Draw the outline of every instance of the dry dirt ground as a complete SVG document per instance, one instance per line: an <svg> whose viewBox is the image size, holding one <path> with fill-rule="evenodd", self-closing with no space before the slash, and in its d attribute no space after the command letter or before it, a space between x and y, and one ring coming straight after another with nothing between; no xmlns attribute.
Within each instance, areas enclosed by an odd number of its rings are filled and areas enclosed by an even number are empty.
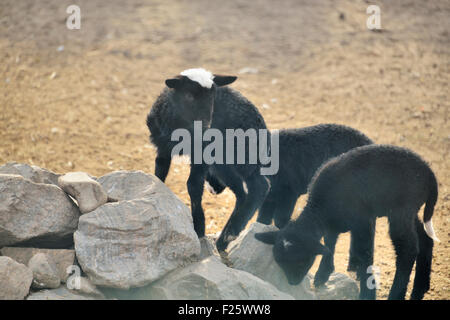
<svg viewBox="0 0 450 320"><path fill-rule="evenodd" d="M58 172L84 171L97 176L120 169L154 172L155 151L149 144L145 118L154 100L164 85L164 80L187 68L200 66L218 73L239 75L239 80L232 85L258 106L270 128L299 127L328 122L350 125L364 132L375 141L411 148L429 162L439 181L439 197L433 220L441 243L435 245L431 288L425 299L450 299L449 231L450 189L450 100L449 93L450 71L450 2L446 0L423 1L419 0L377 1L288 0L279 2L268 0L198 0L194 1L98 0L94 1L56 0L27 1L23 0L2 0L0 4L0 164L11 161L33 164ZM374 263L381 269L379 298L386 298L394 276L395 258L385 219L378 219ZM203 203L207 217L207 233L215 233L221 229L234 205L234 195L227 191L215 197L206 192ZM189 169L185 163L172 166L167 185L189 206L189 198L185 186ZM350 237L346 234L339 239L336 255L336 270L346 273ZM369 31L366 26L368 4L378 4L381 9L382 32ZM81 7L81 30L66 29L66 7L75 3ZM256 68L258 73L238 73L244 67ZM305 201L303 196L295 210L297 215Z"/></svg>

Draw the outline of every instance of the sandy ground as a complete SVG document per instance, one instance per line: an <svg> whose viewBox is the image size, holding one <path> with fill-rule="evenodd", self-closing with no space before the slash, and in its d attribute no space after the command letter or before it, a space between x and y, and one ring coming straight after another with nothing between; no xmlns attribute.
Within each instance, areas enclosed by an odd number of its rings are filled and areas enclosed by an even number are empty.
<svg viewBox="0 0 450 320"><path fill-rule="evenodd" d="M151 105L164 85L164 80L187 68L201 66L217 73L238 75L239 79L232 85L258 106L270 128L300 127L327 122L346 124L361 130L378 143L388 143L411 148L429 162L439 181L439 198L433 219L441 243L435 245L431 288L425 299L450 299L449 231L450 187L450 102L449 92L450 68L450 2L445 0L373 1L381 7L382 32L370 32L366 27L368 1L292 0L277 2L268 0L192 1L101 0L91 1L59 0L3 0L0 4L0 164L11 161L33 164L58 172L83 171L99 176L113 170L142 170L153 174L155 151L149 143L145 119ZM377 224L375 263L381 270L379 298L386 299L395 271L395 258L385 219L379 219ZM226 191L216 198L206 192L203 203L207 217L207 233L215 233L221 229L234 205L233 193ZM173 165L167 180L168 186L189 206L189 198L185 186L189 169L188 164ZM346 272L349 238L346 233L339 240L335 257L337 271ZM80 5L82 17L81 30L67 30L65 23L69 4ZM245 67L255 68L259 72L238 74ZM295 209L297 215L305 201L303 196Z"/></svg>

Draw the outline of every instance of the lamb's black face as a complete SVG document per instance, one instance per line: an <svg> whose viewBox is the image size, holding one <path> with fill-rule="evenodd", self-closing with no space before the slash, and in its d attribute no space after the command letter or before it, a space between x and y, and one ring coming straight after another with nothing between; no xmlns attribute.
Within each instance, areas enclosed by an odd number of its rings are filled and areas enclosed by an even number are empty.
<svg viewBox="0 0 450 320"><path fill-rule="evenodd" d="M290 285L298 285L304 279L314 262L317 253L314 253L308 250L308 246L297 240L287 239L280 236L276 241L273 250L274 258L275 260L284 272Z"/></svg>
<svg viewBox="0 0 450 320"><path fill-rule="evenodd" d="M229 84L235 81L237 77L229 76L222 76L214 75L203 69L191 69L183 71L180 75L175 78L166 80L166 85L173 90L170 98L175 109L174 114L178 115L178 121L183 128L192 128L194 125L194 121L201 121L204 129L209 128L211 124L214 110L214 106L215 92L217 87Z"/></svg>
<svg viewBox="0 0 450 320"><path fill-rule="evenodd" d="M211 88L206 88L184 76L167 80L166 83L173 91L171 98L174 106L177 108L176 113L181 115L180 120L187 125L185 127L193 127L194 121L201 121L203 128L209 128L211 123L214 106L214 99L216 86L212 84Z"/></svg>
<svg viewBox="0 0 450 320"><path fill-rule="evenodd" d="M273 250L274 259L284 272L290 285L298 285L305 277L312 266L317 255L326 253L328 249L321 245L319 241L314 240L306 236L306 237L296 234L296 236L292 237L279 231L271 232L259 233L255 235L256 239L268 244L273 244Z"/></svg>

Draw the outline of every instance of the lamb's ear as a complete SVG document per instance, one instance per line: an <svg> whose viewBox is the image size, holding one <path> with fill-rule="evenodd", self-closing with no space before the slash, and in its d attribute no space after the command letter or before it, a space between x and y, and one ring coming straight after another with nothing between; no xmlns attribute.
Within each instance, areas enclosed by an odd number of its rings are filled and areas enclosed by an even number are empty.
<svg viewBox="0 0 450 320"><path fill-rule="evenodd" d="M255 236L256 239L264 243L273 245L275 242L277 235L279 231L270 231L268 232L256 233Z"/></svg>
<svg viewBox="0 0 450 320"><path fill-rule="evenodd" d="M230 76L214 75L214 76L213 80L216 85L220 87L223 86L233 83L237 78L236 76Z"/></svg>
<svg viewBox="0 0 450 320"><path fill-rule="evenodd" d="M174 78L173 79L169 79L165 80L165 82L167 86L167 87L176 89L180 87L182 82L180 79Z"/></svg>

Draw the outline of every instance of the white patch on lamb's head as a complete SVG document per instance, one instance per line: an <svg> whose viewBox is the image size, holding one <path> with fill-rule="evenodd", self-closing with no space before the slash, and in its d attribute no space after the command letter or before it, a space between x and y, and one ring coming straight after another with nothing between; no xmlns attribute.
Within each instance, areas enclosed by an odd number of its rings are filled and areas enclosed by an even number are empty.
<svg viewBox="0 0 450 320"><path fill-rule="evenodd" d="M201 86L209 89L212 87L213 83L214 75L210 72L202 68L195 68L191 69L188 69L181 72L180 75L185 76L191 80L196 82Z"/></svg>
<svg viewBox="0 0 450 320"><path fill-rule="evenodd" d="M292 246L292 242L288 241L287 239L283 239L283 246L286 250L289 246Z"/></svg>

